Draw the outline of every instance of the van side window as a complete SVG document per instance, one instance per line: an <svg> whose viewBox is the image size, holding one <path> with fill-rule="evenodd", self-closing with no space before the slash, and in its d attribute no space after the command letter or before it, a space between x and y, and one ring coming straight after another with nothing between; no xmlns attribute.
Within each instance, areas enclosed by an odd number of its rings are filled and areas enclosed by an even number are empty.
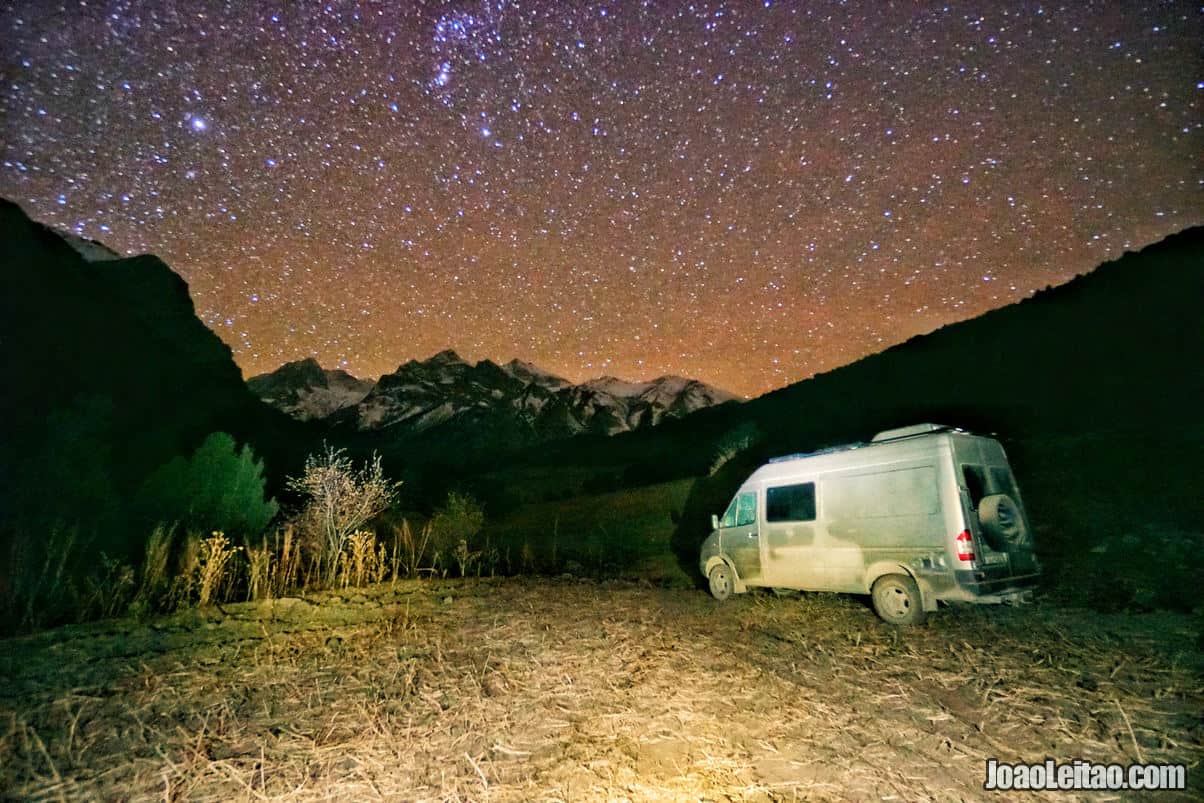
<svg viewBox="0 0 1204 803"><path fill-rule="evenodd" d="M786 486L767 488L766 518L767 522L784 522L788 521L799 522L812 521L816 519L815 483L806 483Z"/></svg>
<svg viewBox="0 0 1204 803"><path fill-rule="evenodd" d="M737 499L738 506L736 518L736 526L742 526L755 523L756 519L756 496L755 492L740 493Z"/></svg>
<svg viewBox="0 0 1204 803"><path fill-rule="evenodd" d="M977 508L982 499L986 494L986 478L984 469L980 466L968 465L963 465L963 472L965 480L965 484L969 494L972 506Z"/></svg>
<svg viewBox="0 0 1204 803"><path fill-rule="evenodd" d="M733 498L731 502L720 520L720 528L728 528L736 526L736 520L739 498L738 496Z"/></svg>
<svg viewBox="0 0 1204 803"><path fill-rule="evenodd" d="M728 528L753 524L756 519L756 492L745 492L739 494L732 500L720 521L720 528Z"/></svg>

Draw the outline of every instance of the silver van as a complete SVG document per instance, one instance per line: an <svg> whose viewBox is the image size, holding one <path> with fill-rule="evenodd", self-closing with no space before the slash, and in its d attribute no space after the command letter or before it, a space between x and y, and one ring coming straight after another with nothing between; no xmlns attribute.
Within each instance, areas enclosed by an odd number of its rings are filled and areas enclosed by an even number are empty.
<svg viewBox="0 0 1204 803"><path fill-rule="evenodd" d="M756 470L741 486L722 517L712 516L713 531L702 545L699 565L714 597L721 600L754 587L870 594L875 612L889 624L919 624L941 601L1010 602L1030 595L1039 573L1031 532L1011 468L998 441L949 427L924 424L878 433L871 442L776 458Z"/></svg>

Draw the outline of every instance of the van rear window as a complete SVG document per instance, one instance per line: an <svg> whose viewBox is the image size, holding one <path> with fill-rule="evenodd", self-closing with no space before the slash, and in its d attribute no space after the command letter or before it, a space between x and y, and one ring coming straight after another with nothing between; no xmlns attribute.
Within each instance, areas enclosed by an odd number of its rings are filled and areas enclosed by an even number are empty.
<svg viewBox="0 0 1204 803"><path fill-rule="evenodd" d="M793 485L767 488L766 494L766 522L811 521L816 519L815 488L814 482Z"/></svg>
<svg viewBox="0 0 1204 803"><path fill-rule="evenodd" d="M989 473L991 481L990 490L991 493L1000 493L1010 495L1014 500L1018 497L1011 472L1007 468L997 467L991 467Z"/></svg>
<svg viewBox="0 0 1204 803"><path fill-rule="evenodd" d="M966 488L968 492L972 506L976 508L986 494L987 483L984 467L974 465L963 465L963 472Z"/></svg>
<svg viewBox="0 0 1204 803"><path fill-rule="evenodd" d="M976 508L984 496L996 494L1007 494L1015 498L1017 494L1014 481L1010 472L1007 468L994 466L987 468L976 465L966 464L962 466L966 488L969 494L972 505Z"/></svg>

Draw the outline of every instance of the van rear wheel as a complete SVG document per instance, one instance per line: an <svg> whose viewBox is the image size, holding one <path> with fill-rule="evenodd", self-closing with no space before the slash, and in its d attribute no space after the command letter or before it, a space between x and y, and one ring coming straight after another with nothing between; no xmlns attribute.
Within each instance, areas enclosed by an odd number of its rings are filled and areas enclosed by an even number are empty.
<svg viewBox="0 0 1204 803"><path fill-rule="evenodd" d="M714 598L720 601L726 600L732 593L734 589L734 579L731 568L725 563L717 563L710 571L708 577L710 592Z"/></svg>
<svg viewBox="0 0 1204 803"><path fill-rule="evenodd" d="M914 579L906 575L890 574L879 578L872 587L872 601L875 612L887 623L898 626L920 625L926 618L921 594Z"/></svg>

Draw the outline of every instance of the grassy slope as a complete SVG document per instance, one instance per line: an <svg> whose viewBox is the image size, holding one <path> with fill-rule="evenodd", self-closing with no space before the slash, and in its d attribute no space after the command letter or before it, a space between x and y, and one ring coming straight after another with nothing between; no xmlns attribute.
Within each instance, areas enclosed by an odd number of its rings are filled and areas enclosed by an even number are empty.
<svg viewBox="0 0 1204 803"><path fill-rule="evenodd" d="M524 546L533 557L531 568L547 571L560 571L571 562L579 564L586 573L610 576L635 574L660 581L686 582L686 578L674 562L669 546L677 518L683 508L693 481L687 479L624 491L523 505L503 519L488 524L486 535L503 552L509 551L512 565L521 566Z"/></svg>

